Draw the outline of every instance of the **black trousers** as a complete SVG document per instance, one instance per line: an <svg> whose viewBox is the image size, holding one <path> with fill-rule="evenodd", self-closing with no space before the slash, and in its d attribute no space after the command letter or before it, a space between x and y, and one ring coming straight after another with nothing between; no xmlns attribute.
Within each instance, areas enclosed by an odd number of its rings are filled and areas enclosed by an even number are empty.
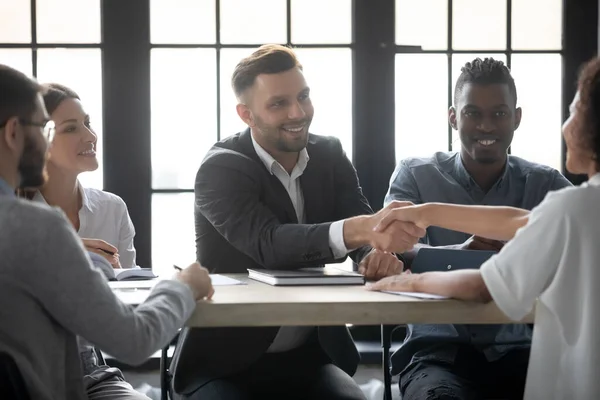
<svg viewBox="0 0 600 400"><path fill-rule="evenodd" d="M523 399L530 349L515 349L496 361L489 363L483 354L470 347L464 347L459 350L454 364L449 364L432 360L417 362L400 375L400 390L403 400L445 400L506 399L514 400Z"/></svg>
<svg viewBox="0 0 600 400"><path fill-rule="evenodd" d="M183 398L189 400L249 400L260 399L321 400L366 400L360 388L351 377L333 364L315 341L298 348L284 353L266 353L259 361L246 371L225 378L212 381L202 387L192 394Z"/></svg>

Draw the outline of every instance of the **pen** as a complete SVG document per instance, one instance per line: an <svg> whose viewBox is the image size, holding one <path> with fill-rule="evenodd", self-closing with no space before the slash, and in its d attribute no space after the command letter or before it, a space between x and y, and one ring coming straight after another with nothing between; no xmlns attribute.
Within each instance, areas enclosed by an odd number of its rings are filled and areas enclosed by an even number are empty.
<svg viewBox="0 0 600 400"><path fill-rule="evenodd" d="M181 272L182 270L183 269L176 265L173 265L174 269L176 269L176 270Z"/></svg>
<svg viewBox="0 0 600 400"><path fill-rule="evenodd" d="M110 255L115 255L115 253L101 248L98 248L98 250L102 250L101 251Z"/></svg>

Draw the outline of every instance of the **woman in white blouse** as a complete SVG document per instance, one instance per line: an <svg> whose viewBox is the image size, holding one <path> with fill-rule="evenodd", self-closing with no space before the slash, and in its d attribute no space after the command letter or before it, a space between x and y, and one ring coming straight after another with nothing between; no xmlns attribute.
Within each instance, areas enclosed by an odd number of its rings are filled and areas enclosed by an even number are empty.
<svg viewBox="0 0 600 400"><path fill-rule="evenodd" d="M134 241L135 231L125 203L120 197L101 190L83 187L78 180L79 173L97 170L98 162L96 157L97 137L77 93L67 87L57 84L46 84L43 99L48 113L56 126L56 132L50 146L46 165L48 178L43 188L33 194L32 200L43 202L62 209L80 236L87 250L104 258L115 268L131 268L136 267ZM87 395L90 400L108 399L123 400L149 400L147 396L137 392L125 380L120 370L99 364L93 346L78 337L79 348ZM109 278L109 271L101 270Z"/></svg>
<svg viewBox="0 0 600 400"><path fill-rule="evenodd" d="M125 203L119 196L93 188L83 188L78 179L79 174L98 169L98 161L96 156L97 136L92 127L89 116L85 111L79 97L73 90L58 84L47 84L44 100L47 111L56 125L56 133L50 147L47 165L48 180L46 185L34 196L34 200L46 202L51 205L60 207L66 214L78 233L84 240L84 244L88 250L104 256L114 267L131 268L136 267L134 241L135 231Z"/></svg>
<svg viewBox="0 0 600 400"><path fill-rule="evenodd" d="M503 207L466 206L430 203L415 206L396 204L382 210L375 220L381 219L375 230L384 233L396 220L412 222L422 227L436 226L498 240L511 240L500 252L482 265L480 270L466 270L440 273L404 274L386 278L370 286L374 290L427 292L465 300L485 302L493 301L512 320L519 321L535 307L535 324L525 392L525 399L585 399L600 398L600 381L597 374L600 361L600 314L597 307L600 303L600 182L600 59L596 58L587 64L580 75L577 94L570 108L570 116L563 126L563 134L567 148L567 168L571 173L588 175L589 181L580 186L567 188L548 194L544 201L532 211Z"/></svg>

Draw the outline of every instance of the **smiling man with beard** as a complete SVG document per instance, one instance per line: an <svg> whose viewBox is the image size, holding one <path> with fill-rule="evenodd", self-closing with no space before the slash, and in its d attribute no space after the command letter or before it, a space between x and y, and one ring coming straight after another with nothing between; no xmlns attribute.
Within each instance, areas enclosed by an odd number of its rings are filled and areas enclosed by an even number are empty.
<svg viewBox="0 0 600 400"><path fill-rule="evenodd" d="M367 246L370 227L360 215L373 213L359 185L356 172L337 138L308 133L314 110L302 66L291 49L277 45L265 45L237 64L231 83L238 100L237 113L249 129L216 143L203 160L195 181L195 211L197 258L214 273L246 273L248 268L286 269L290 270L344 260L348 253L367 277L375 278L403 269L403 263L393 254L373 251ZM183 332L174 363L174 389L190 399L347 399L364 399L364 395L351 377L358 365L359 356L346 326L327 327L284 327L224 329L191 329ZM407 225L401 234L410 249L425 232L413 225Z"/></svg>
<svg viewBox="0 0 600 400"><path fill-rule="evenodd" d="M522 111L517 105L517 93L514 81L508 69L502 62L489 58L482 60L477 58L463 67L455 87L454 104L449 110L449 123L459 134L461 145L460 152L439 152L428 158L411 158L400 161L392 177L385 204L395 200L410 201L416 204L435 202L475 205L511 206L530 210L542 202L547 193L571 185L557 170L507 154L515 131L519 127ZM530 350L532 330L526 325L409 325L407 338L402 346L392 357L392 371L400 376L400 389L404 400L460 398L522 398ZM501 242L430 226L420 244L404 255L408 264L422 246L431 246L461 249L498 251L505 245Z"/></svg>

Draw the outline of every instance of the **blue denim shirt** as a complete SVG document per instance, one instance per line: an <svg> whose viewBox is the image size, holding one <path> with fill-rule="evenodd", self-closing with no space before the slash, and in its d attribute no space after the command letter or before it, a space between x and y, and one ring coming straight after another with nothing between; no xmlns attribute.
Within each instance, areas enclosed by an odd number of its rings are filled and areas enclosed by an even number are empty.
<svg viewBox="0 0 600 400"><path fill-rule="evenodd" d="M470 205L498 205L518 207L530 210L542 202L547 193L571 185L569 181L557 171L549 167L533 163L510 155L503 174L487 193L478 186L464 167L459 153L447 152L439 152L428 158L409 158L400 162L391 178L390 187L385 199L385 205L394 200L410 201L416 204L430 202L440 202ZM424 360L431 359L453 364L459 345L471 345L481 351L489 361L497 360L512 349L530 347L532 330L526 324L508 324L506 325L408 325L406 340L401 347L392 357L392 373L397 374L413 363ZM421 242L433 246L442 246L464 243L471 235L430 226Z"/></svg>

